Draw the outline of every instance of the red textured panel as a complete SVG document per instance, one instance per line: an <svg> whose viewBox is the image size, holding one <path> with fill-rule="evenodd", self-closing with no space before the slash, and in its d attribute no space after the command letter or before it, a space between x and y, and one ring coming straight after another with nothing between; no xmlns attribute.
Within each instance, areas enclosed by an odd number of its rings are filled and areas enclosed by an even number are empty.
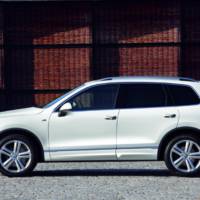
<svg viewBox="0 0 200 200"><path fill-rule="evenodd" d="M35 71L34 74L34 87L38 89L50 88L53 89L70 89L90 79L90 49L82 48L78 49L35 49L34 54Z"/></svg>
<svg viewBox="0 0 200 200"><path fill-rule="evenodd" d="M48 103L53 100L62 95L63 94L36 94L35 93L34 98L35 105L40 106L44 105Z"/></svg>
<svg viewBox="0 0 200 200"><path fill-rule="evenodd" d="M6 9L6 26L7 42L10 44L68 44L87 43L91 43L91 32L90 28L91 22L91 14L87 4L81 4L77 3L72 5L67 5L57 4L53 5L51 4L45 5L35 4L37 5L28 4L24 6L13 6L9 5Z"/></svg>
<svg viewBox="0 0 200 200"><path fill-rule="evenodd" d="M187 41L200 41L200 6L200 2L198 1L191 0L189 1L185 1L184 6L184 20L186 20L182 23L184 23L184 35L186 37L182 39L185 39Z"/></svg>
<svg viewBox="0 0 200 200"><path fill-rule="evenodd" d="M10 79L12 88L25 89L29 88L30 89L34 88L37 89L70 89L84 82L89 80L90 76L90 49L84 48L69 48L65 49L61 48L62 49L9 49L9 60L7 61L10 72Z"/></svg>
<svg viewBox="0 0 200 200"><path fill-rule="evenodd" d="M168 75L172 76L174 75L178 75L179 53L179 47L141 47L139 48L121 48L117 49L111 48L104 49L106 48L99 49L97 52L97 69L95 70L95 74L96 78L108 76L119 75Z"/></svg>
<svg viewBox="0 0 200 200"><path fill-rule="evenodd" d="M142 48L134 48L130 49L122 48L119 53L120 55L120 70L119 70L121 75L168 75L172 76L178 74L179 49L176 47L146 47Z"/></svg>
<svg viewBox="0 0 200 200"><path fill-rule="evenodd" d="M185 49L184 53L185 55L183 59L184 59L183 74L184 76L189 77L195 78L199 80L200 80L200 51L200 47L196 46L189 46Z"/></svg>
<svg viewBox="0 0 200 200"><path fill-rule="evenodd" d="M97 7L96 12L96 19L95 17L96 25L96 38L97 42L108 43L143 43L166 42L178 42L180 37L179 38L180 22L180 1L145 1L139 2L132 1L134 2L128 4L124 3L108 6L106 4L102 7Z"/></svg>

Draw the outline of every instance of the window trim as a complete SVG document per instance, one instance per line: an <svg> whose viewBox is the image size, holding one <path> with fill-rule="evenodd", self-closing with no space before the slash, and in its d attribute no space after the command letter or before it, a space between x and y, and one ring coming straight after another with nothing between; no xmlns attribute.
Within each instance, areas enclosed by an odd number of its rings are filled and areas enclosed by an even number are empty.
<svg viewBox="0 0 200 200"><path fill-rule="evenodd" d="M113 108L109 109L95 109L89 110L91 109L85 110L72 110L72 112L77 112L92 111L108 110L116 110L116 105L118 97L120 85L121 84L117 82L115 83L107 83L92 85L87 87L71 96L56 107L53 112L59 112L59 110L62 106L63 105L69 101L73 98L77 96L86 91L95 87L107 85L118 85L117 91Z"/></svg>
<svg viewBox="0 0 200 200"><path fill-rule="evenodd" d="M167 106L170 107L180 107L199 105L200 103L200 98L200 97L195 89L190 85L184 84L170 83L164 83L166 88L166 90L171 98L172 98L173 104L173 106ZM189 88L193 91L198 98L199 102L199 103L193 104L191 104L187 105L189 104L183 105L176 105L174 97L168 86L170 85L175 86L181 86Z"/></svg>
<svg viewBox="0 0 200 200"><path fill-rule="evenodd" d="M200 103L200 98L198 94L195 89L191 86L186 84L180 83L181 84L177 83L161 82L151 82L147 81L141 82L140 81L136 82L130 82L120 81L118 82L102 83L98 83L94 85L89 86L74 94L58 105L53 111L54 112L58 112L61 106L68 102L70 99L89 89L97 86L108 85L113 85L117 84L118 86L117 94L116 96L115 105L113 109L98 109L95 111L103 110L113 110L130 109L143 109L158 108L173 107L190 106L199 105ZM163 86L163 89L165 93L166 102L167 100L169 95L173 103L173 105L167 105L167 103L164 104L166 104L165 106L149 107L130 108L118 108L116 107L117 101L119 97L119 93L120 87L123 84L159 84ZM190 105L175 105L175 104L172 93L169 90L168 85L186 86L187 87L191 88L195 93L197 96L199 100L199 103ZM82 110L78 111L72 111L75 112L93 111L94 111L96 110Z"/></svg>

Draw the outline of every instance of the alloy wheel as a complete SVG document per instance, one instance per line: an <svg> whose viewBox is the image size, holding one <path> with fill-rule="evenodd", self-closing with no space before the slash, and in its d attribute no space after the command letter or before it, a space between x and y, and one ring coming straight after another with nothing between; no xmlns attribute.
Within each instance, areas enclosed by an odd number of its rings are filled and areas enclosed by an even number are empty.
<svg viewBox="0 0 200 200"><path fill-rule="evenodd" d="M170 151L170 160L175 169L180 172L189 173L196 171L199 168L200 164L200 147L197 143L192 140L188 139L184 140L181 140L175 143L172 147Z"/></svg>
<svg viewBox="0 0 200 200"><path fill-rule="evenodd" d="M22 172L27 169L28 166L30 165L32 157L31 151L27 144L26 145L23 141L17 140L11 140L9 141L8 141L0 147L0 163L3 169L9 172L16 173Z"/></svg>

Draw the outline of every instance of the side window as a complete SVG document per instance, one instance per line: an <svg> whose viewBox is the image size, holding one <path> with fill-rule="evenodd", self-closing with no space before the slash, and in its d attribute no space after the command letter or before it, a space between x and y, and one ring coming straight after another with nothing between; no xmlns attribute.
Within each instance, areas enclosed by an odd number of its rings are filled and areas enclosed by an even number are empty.
<svg viewBox="0 0 200 200"><path fill-rule="evenodd" d="M107 109L111 109L115 108L115 106L118 90L119 85L117 84L111 84L107 85L102 85L93 87L81 93L74 97L69 101L72 105L72 110L90 110Z"/></svg>
<svg viewBox="0 0 200 200"><path fill-rule="evenodd" d="M200 103L200 100L198 96L194 91L193 89L188 86L180 85L173 85L170 84L166 87L168 87L169 91L171 94L174 101L174 104L178 106L185 105L192 105Z"/></svg>
<svg viewBox="0 0 200 200"><path fill-rule="evenodd" d="M120 87L118 99L117 103L117 107L120 108L136 108L155 107L166 106L166 98L165 91L162 85L161 84L139 83L135 83L133 84L122 84Z"/></svg>

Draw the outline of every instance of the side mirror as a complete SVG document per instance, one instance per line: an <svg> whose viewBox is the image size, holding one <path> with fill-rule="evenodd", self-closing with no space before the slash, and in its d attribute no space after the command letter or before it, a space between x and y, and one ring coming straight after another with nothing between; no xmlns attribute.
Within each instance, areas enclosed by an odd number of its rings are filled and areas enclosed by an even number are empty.
<svg viewBox="0 0 200 200"><path fill-rule="evenodd" d="M71 109L72 111L72 107L71 103L68 102L66 103L60 107L59 112L59 116L65 116Z"/></svg>

